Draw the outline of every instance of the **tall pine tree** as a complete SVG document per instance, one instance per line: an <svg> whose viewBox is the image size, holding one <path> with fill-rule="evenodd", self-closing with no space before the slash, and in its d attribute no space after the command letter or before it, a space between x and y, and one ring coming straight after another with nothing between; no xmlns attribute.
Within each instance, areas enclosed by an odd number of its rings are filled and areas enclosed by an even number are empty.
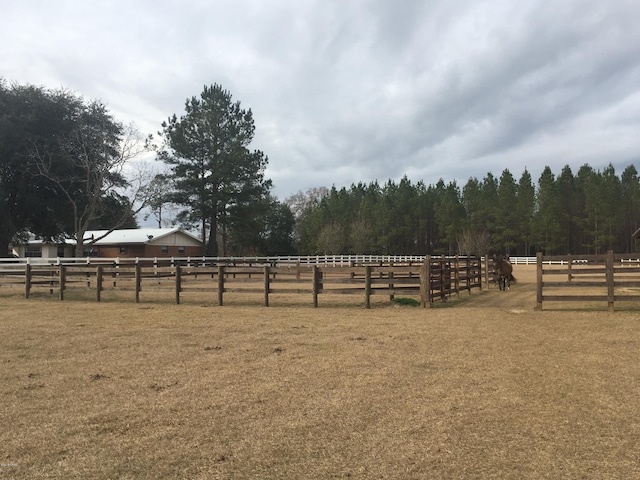
<svg viewBox="0 0 640 480"><path fill-rule="evenodd" d="M230 92L216 84L205 87L199 98L194 96L185 102L185 114L179 118L175 114L162 124L166 147L159 156L170 166L175 188L173 201L185 207L181 217L187 224L200 224L206 255L214 256L225 253L225 241L229 234L228 229L240 224L236 215L239 211L250 212L249 204L263 200L272 183L263 176L268 160L260 150L249 151L249 146L254 136L255 129L252 111L241 108L240 102L233 102Z"/></svg>

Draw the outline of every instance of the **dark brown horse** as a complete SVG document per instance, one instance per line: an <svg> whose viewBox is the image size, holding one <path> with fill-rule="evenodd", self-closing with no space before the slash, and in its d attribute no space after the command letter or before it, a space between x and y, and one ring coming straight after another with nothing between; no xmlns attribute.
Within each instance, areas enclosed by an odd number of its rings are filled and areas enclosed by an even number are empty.
<svg viewBox="0 0 640 480"><path fill-rule="evenodd" d="M498 284L500 291L510 289L510 284L512 279L514 279L513 274L512 276L513 269L512 265L508 257L499 256L494 254L493 259L494 279Z"/></svg>

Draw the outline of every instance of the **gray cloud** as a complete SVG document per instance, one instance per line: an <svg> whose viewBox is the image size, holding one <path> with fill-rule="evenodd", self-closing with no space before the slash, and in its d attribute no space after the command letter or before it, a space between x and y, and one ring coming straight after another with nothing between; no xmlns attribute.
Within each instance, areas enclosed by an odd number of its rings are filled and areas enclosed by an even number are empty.
<svg viewBox="0 0 640 480"><path fill-rule="evenodd" d="M439 178L462 185L471 177L483 178L488 171L497 176L508 168L517 179L526 167L536 181L545 164L558 174L566 163L575 171L586 162L599 169L611 162L620 170L638 160L640 111L640 34L633 23L640 16L640 4L622 0L607 2L563 0L558 2L512 1L320 1L162 1L60 2L5 0L2 7L5 27L0 35L0 63L4 77L18 82L70 88L87 97L103 99L121 122L135 121L143 132L154 133L169 115L182 113L185 99L200 93L204 84L220 83L255 114L256 134L254 145L270 157L268 173L280 198L311 187L397 179L406 174L413 181L437 182Z"/></svg>

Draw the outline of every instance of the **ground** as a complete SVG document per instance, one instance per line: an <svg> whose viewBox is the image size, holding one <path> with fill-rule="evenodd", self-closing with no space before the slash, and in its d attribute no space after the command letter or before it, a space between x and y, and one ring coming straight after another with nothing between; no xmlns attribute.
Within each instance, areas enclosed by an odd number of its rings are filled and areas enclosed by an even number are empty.
<svg viewBox="0 0 640 480"><path fill-rule="evenodd" d="M17 295L0 295L0 478L239 479L297 478L301 479L544 478L614 479L640 478L640 366L640 322L636 311L606 312L606 305L585 311L563 306L535 312L535 268L515 266L516 285L504 293L494 287L427 309L394 305L379 297L369 311L355 298L320 299L320 309L295 299L274 297L270 308L231 299L224 308L190 298L182 304L122 301L53 300L45 295L26 300Z"/></svg>

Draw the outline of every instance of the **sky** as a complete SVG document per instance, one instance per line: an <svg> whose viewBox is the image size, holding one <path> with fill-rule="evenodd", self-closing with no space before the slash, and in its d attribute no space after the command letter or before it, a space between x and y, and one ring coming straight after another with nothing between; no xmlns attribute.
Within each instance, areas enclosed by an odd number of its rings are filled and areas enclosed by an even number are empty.
<svg viewBox="0 0 640 480"><path fill-rule="evenodd" d="M167 117L183 114L186 99L200 95L205 85L220 84L246 109L252 109L256 130L251 148L262 150L269 158L266 176L274 182L273 194L282 201L293 194L317 187L348 187L354 183L397 181L406 175L413 183L457 182L460 189L472 177L482 180L489 172L498 178L507 168L517 182L526 168L535 184L546 165L557 176L567 164L575 174L584 163L600 171L611 163L619 176L629 164L640 168L640 4L637 0L560 0L549 2L534 0L175 0L1 0L0 76L9 82L72 90L85 98L101 100L122 124L134 123L143 134L156 134Z"/></svg>

